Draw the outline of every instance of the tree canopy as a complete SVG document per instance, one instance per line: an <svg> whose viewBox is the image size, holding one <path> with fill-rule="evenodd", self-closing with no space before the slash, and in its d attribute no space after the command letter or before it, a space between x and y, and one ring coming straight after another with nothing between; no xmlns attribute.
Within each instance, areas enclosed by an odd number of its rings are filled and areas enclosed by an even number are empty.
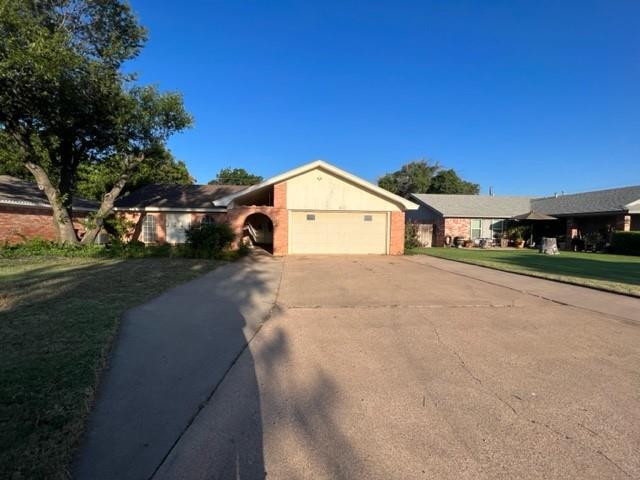
<svg viewBox="0 0 640 480"><path fill-rule="evenodd" d="M211 185L253 185L259 183L263 180L263 177L250 173L243 168L223 168L218 172L217 177L208 182Z"/></svg>
<svg viewBox="0 0 640 480"><path fill-rule="evenodd" d="M398 195L408 198L411 193L443 193L466 194L479 194L480 185L461 179L453 169L443 169L438 163L425 159L405 163L399 170L386 174L378 179L378 183L380 187Z"/></svg>
<svg viewBox="0 0 640 480"><path fill-rule="evenodd" d="M184 108L181 95L173 92L161 93L157 87L136 85L134 76L121 71L122 64L138 55L146 39L146 32L137 22L127 3L121 0L54 0L43 2L24 0L0 0L0 135L6 152L11 152L13 170L19 162L32 174L47 196L52 207L60 241L75 244L78 240L71 221L71 201L78 188L78 172L91 166L108 169L110 182L83 242L93 242L106 216L112 211L114 201L137 170L149 166L167 151L164 147L169 136L190 126L192 119Z"/></svg>

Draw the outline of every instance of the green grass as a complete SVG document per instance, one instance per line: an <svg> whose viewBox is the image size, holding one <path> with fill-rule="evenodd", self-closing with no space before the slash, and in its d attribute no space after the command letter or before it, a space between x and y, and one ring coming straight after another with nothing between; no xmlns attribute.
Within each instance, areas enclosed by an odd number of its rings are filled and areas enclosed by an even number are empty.
<svg viewBox="0 0 640 480"><path fill-rule="evenodd" d="M0 259L0 479L67 479L69 462L82 434L86 417L91 405L98 375L115 334L120 316L126 309L141 303L174 285L191 279L216 267L220 263L208 260L166 259L155 258L122 260L112 260L89 258L41 258Z"/></svg>
<svg viewBox="0 0 640 480"><path fill-rule="evenodd" d="M496 250L445 248L419 248L410 250L409 254L422 254L484 266L506 271L518 273L626 294L640 296L640 257L594 253L561 252L558 256L545 255L533 250Z"/></svg>

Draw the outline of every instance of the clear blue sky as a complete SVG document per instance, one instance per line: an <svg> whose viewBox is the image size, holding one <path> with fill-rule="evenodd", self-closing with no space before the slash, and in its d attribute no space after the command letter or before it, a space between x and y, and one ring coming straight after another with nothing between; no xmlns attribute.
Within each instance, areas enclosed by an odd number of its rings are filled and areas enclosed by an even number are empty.
<svg viewBox="0 0 640 480"><path fill-rule="evenodd" d="M640 2L636 0L526 1L453 0L404 2L292 1L288 2L130 0L151 38L143 52L129 67L140 72L140 81L183 92L187 109L195 116L195 128L170 140L174 155L185 161L198 182L206 182L224 166L241 167L267 177L315 159L323 159L371 181L413 159L430 157L480 185L484 194L491 184L498 194L547 194L640 184Z"/></svg>

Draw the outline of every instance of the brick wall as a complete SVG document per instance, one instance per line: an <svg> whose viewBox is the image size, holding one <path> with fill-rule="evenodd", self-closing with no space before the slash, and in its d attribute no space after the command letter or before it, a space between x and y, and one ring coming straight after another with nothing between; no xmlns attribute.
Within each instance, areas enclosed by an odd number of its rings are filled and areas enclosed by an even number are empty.
<svg viewBox="0 0 640 480"><path fill-rule="evenodd" d="M56 229L53 222L52 211L47 208L38 208L0 205L0 243L22 243L25 239L40 238L53 241L56 240ZM74 215L74 228L82 234L85 229L81 222L87 215L83 213Z"/></svg>
<svg viewBox="0 0 640 480"><path fill-rule="evenodd" d="M389 255L402 255L404 252L405 230L405 212L399 211L394 211L390 213L390 232Z"/></svg>
<svg viewBox="0 0 640 480"><path fill-rule="evenodd" d="M444 236L451 236L452 239L458 236L468 239L471 237L471 218L444 218Z"/></svg>

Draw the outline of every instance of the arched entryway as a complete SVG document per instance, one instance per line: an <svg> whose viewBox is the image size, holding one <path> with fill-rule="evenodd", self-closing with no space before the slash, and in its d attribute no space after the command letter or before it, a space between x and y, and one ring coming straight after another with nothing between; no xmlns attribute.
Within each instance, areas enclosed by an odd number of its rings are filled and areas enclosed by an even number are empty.
<svg viewBox="0 0 640 480"><path fill-rule="evenodd" d="M243 241L247 244L262 248L270 253L273 253L273 236L274 228L272 220L267 215L258 212L248 215L245 219L243 229Z"/></svg>

